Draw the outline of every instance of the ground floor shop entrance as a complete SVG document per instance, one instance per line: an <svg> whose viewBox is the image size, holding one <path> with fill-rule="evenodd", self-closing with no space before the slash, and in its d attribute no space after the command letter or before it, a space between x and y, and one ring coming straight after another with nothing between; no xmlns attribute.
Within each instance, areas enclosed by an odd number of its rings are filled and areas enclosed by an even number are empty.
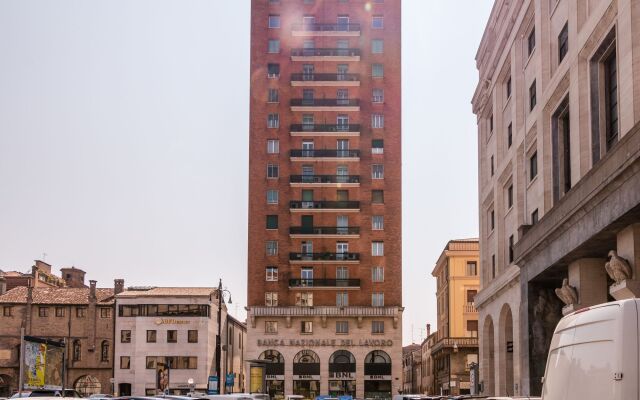
<svg viewBox="0 0 640 400"><path fill-rule="evenodd" d="M364 397L367 399L391 399L391 380L366 380L365 383L365 388Z"/></svg>
<svg viewBox="0 0 640 400"><path fill-rule="evenodd" d="M279 400L284 399L284 380L266 380L266 384L267 392L272 400Z"/></svg>
<svg viewBox="0 0 640 400"><path fill-rule="evenodd" d="M354 398L356 397L356 380L329 380L329 396L333 397L344 396L350 396Z"/></svg>
<svg viewBox="0 0 640 400"><path fill-rule="evenodd" d="M293 394L302 396L306 399L314 399L320 395L320 380L293 380Z"/></svg>

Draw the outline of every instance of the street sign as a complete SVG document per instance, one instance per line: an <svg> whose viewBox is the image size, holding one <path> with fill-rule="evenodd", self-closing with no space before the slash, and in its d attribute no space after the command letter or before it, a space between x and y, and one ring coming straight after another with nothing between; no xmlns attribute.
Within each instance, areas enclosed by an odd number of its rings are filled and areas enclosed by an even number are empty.
<svg viewBox="0 0 640 400"><path fill-rule="evenodd" d="M207 393L209 395L214 395L219 394L219 381L218 376L209 376L208 380Z"/></svg>
<svg viewBox="0 0 640 400"><path fill-rule="evenodd" d="M225 386L228 387L233 387L234 385L234 383L235 373L227 373L226 375Z"/></svg>

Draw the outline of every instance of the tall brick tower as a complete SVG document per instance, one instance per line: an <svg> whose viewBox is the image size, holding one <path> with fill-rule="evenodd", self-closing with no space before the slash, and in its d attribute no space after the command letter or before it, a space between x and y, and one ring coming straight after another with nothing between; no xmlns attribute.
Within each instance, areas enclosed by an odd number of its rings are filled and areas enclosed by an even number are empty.
<svg viewBox="0 0 640 400"><path fill-rule="evenodd" d="M248 366L251 391L267 390L275 399L291 393L310 398L323 394L391 398L402 386L401 123L401 0L252 0L251 45L250 154L248 277L248 327L247 360L263 360Z"/></svg>

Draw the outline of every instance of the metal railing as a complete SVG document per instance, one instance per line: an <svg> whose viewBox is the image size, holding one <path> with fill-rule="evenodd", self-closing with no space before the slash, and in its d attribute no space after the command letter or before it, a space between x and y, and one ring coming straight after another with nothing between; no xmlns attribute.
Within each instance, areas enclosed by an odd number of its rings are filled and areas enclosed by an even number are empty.
<svg viewBox="0 0 640 400"><path fill-rule="evenodd" d="M356 48L295 48L291 50L291 57L315 57L319 56L326 57L359 57L361 54L360 49Z"/></svg>
<svg viewBox="0 0 640 400"><path fill-rule="evenodd" d="M307 227L301 226L295 227L290 227L290 234L294 235L298 234L305 235L356 235L360 233L359 227Z"/></svg>
<svg viewBox="0 0 640 400"><path fill-rule="evenodd" d="M290 183L360 183L360 175L290 175Z"/></svg>
<svg viewBox="0 0 640 400"><path fill-rule="evenodd" d="M359 99L341 99L337 98L335 99L317 98L309 99L300 98L296 99L290 99L290 106L320 107L326 107L341 106L354 107L359 106Z"/></svg>
<svg viewBox="0 0 640 400"><path fill-rule="evenodd" d="M352 73L294 73L290 75L292 81L360 81L360 75Z"/></svg>
<svg viewBox="0 0 640 400"><path fill-rule="evenodd" d="M359 158L360 154L360 150L344 150L322 149L317 150L305 149L295 149L290 151L290 157L324 157L347 158Z"/></svg>
<svg viewBox="0 0 640 400"><path fill-rule="evenodd" d="M360 201L290 201L290 209L360 209Z"/></svg>
<svg viewBox="0 0 640 400"><path fill-rule="evenodd" d="M292 261L357 261L360 259L360 253L348 253L322 252L317 253L290 253L288 258Z"/></svg>
<svg viewBox="0 0 640 400"><path fill-rule="evenodd" d="M361 128L361 124L346 124L348 125L340 124L291 124L290 127L290 131L295 132L359 132Z"/></svg>
<svg viewBox="0 0 640 400"><path fill-rule="evenodd" d="M304 23L300 24L292 24L292 31L321 32L357 32L361 30L361 27L359 23L339 23L335 24L325 23Z"/></svg>
<svg viewBox="0 0 640 400"><path fill-rule="evenodd" d="M298 287L296 288L305 287L360 287L360 279L289 279L289 287Z"/></svg>

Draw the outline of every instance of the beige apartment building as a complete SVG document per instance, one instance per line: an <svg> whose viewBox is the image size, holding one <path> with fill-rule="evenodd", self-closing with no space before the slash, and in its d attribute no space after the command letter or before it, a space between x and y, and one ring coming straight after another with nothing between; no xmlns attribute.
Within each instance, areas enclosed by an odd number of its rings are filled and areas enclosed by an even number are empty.
<svg viewBox="0 0 640 400"><path fill-rule="evenodd" d="M479 82L472 101L478 124L481 290L474 302L480 312L480 378L485 395L539 395L552 331L562 315L585 306L638 295L637 268L640 257L640 75L637 67L640 57L640 2L631 0L496 0L476 56ZM577 299L560 300L553 291L565 281L577 291ZM608 276L605 267L609 258L615 266L629 264L631 272Z"/></svg>

